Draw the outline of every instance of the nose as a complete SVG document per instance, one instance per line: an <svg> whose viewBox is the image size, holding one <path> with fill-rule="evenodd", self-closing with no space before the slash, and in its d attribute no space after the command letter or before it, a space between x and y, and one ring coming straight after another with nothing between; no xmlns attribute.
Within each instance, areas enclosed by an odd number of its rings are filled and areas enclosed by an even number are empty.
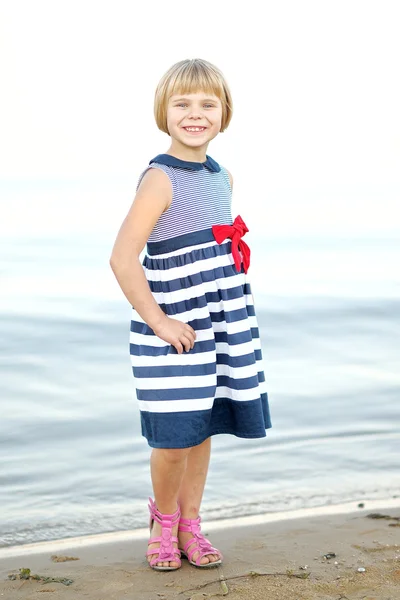
<svg viewBox="0 0 400 600"><path fill-rule="evenodd" d="M189 118L196 119L201 119L202 117L201 111L199 108L193 107L190 112L189 117Z"/></svg>

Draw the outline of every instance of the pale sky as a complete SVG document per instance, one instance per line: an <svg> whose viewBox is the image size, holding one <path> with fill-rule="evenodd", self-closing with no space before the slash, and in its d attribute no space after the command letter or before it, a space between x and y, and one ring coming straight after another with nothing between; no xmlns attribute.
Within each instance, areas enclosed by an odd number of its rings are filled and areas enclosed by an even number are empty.
<svg viewBox="0 0 400 600"><path fill-rule="evenodd" d="M395 210L400 198L400 140L399 31L400 3L396 1L340 0L241 2L222 0L208 3L186 2L102 0L5 0L0 3L0 165L1 217L0 232L31 232L33 218L37 232L116 229L133 199L137 179L152 157L168 149L169 137L157 130L153 117L153 92L162 74L178 59L201 57L214 63L225 73L233 93L234 115L229 129L211 142L207 153L234 173L234 213L240 213L254 230L274 234L395 232L400 226Z"/></svg>

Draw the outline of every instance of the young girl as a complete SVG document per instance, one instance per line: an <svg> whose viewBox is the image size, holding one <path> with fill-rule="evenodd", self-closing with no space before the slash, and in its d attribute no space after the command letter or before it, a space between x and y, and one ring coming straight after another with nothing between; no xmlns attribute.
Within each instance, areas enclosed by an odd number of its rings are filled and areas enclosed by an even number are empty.
<svg viewBox="0 0 400 600"><path fill-rule="evenodd" d="M248 274L250 251L243 238L248 229L239 215L233 220L231 213L232 175L206 153L210 141L227 128L232 116L232 102L229 88L221 71L204 59L182 60L170 68L160 81L155 94L155 117L158 128L170 136L169 150L152 159L140 176L134 201L119 231L110 260L111 267L132 308L130 351L141 417L142 432L153 449L150 462L155 502L150 498L150 540L147 555L150 566L157 570L175 570L181 566L181 554L195 567L207 568L221 564L222 555L201 533L199 512L208 469L212 436L223 433L245 438L262 438L271 426L258 329ZM141 265L139 257L147 242L147 252Z"/></svg>

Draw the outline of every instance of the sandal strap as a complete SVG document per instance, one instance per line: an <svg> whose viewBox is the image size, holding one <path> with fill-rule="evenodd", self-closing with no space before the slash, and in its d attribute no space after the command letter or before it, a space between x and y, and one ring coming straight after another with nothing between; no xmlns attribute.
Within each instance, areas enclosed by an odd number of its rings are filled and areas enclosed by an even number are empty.
<svg viewBox="0 0 400 600"><path fill-rule="evenodd" d="M164 520L165 522L171 521L172 527L176 525L179 521L180 517L180 509L179 504L176 510L173 514L164 514L159 511L154 501L149 497L149 503L148 507L150 512L151 519L156 521L161 524ZM167 523L166 524L168 527Z"/></svg>
<svg viewBox="0 0 400 600"><path fill-rule="evenodd" d="M192 561L192 557L194 553L199 552L199 554L196 560L196 564L200 565L201 558L209 554L217 554L222 558L221 552L212 546L208 539L201 533L200 527L201 517L199 516L195 519L186 519L181 517L179 524L178 531L192 533L193 537L185 544L183 550L188 557L189 561Z"/></svg>
<svg viewBox="0 0 400 600"><path fill-rule="evenodd" d="M157 536L159 537L155 537L151 538L148 542L148 545L152 543L156 543L164 541L164 538L161 536ZM171 536L170 539L172 543L178 543L178 538L175 536Z"/></svg>
<svg viewBox="0 0 400 600"><path fill-rule="evenodd" d="M173 548L171 553L168 548L164 550L160 547L161 548L156 548L150 549L146 552L146 556L157 555L150 561L150 565L153 566L159 562L168 562L172 561L177 562L181 565L181 552L177 548Z"/></svg>
<svg viewBox="0 0 400 600"><path fill-rule="evenodd" d="M201 517L199 516L195 519L190 519L180 518L178 530L184 532L190 532L194 534L200 531L200 529Z"/></svg>
<svg viewBox="0 0 400 600"><path fill-rule="evenodd" d="M174 514L164 514L159 511L154 501L149 497L150 525L150 530L152 527L153 521L157 521L161 526L162 529L161 536L154 537L149 540L148 545L155 543L160 543L160 547L150 549L146 552L146 556L158 555L150 561L150 566L154 566L159 562L175 561L181 564L180 555L181 557L181 551L177 548L173 548L173 543L178 543L178 537L172 535L172 528L179 522L180 514L180 509L179 505Z"/></svg>
<svg viewBox="0 0 400 600"><path fill-rule="evenodd" d="M201 558L209 554L216 554L220 555L221 553L215 548L211 544L202 534L196 534L196 536L190 539L184 546L183 550L191 561L194 553L199 552L199 555L196 560L196 563L200 563Z"/></svg>

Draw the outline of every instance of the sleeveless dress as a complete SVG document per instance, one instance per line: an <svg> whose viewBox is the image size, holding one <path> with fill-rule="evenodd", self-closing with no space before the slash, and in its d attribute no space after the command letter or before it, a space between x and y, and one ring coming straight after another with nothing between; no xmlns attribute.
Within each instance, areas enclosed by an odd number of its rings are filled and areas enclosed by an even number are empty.
<svg viewBox="0 0 400 600"><path fill-rule="evenodd" d="M208 155L203 163L182 160L167 154L160 154L150 161L149 166L140 174L137 189L148 168L162 169L171 180L173 193L171 205L161 216L150 235L142 265L153 296L165 314L188 324L197 332L193 349L179 354L174 347L157 336L132 307L130 335L130 354L141 418L142 433L152 448L185 448L197 445L215 434L230 434L243 438L263 438L271 424L258 327L249 278L242 263L238 272L232 252L232 238L218 243L213 235L212 225L232 225L230 182L228 172Z"/></svg>

